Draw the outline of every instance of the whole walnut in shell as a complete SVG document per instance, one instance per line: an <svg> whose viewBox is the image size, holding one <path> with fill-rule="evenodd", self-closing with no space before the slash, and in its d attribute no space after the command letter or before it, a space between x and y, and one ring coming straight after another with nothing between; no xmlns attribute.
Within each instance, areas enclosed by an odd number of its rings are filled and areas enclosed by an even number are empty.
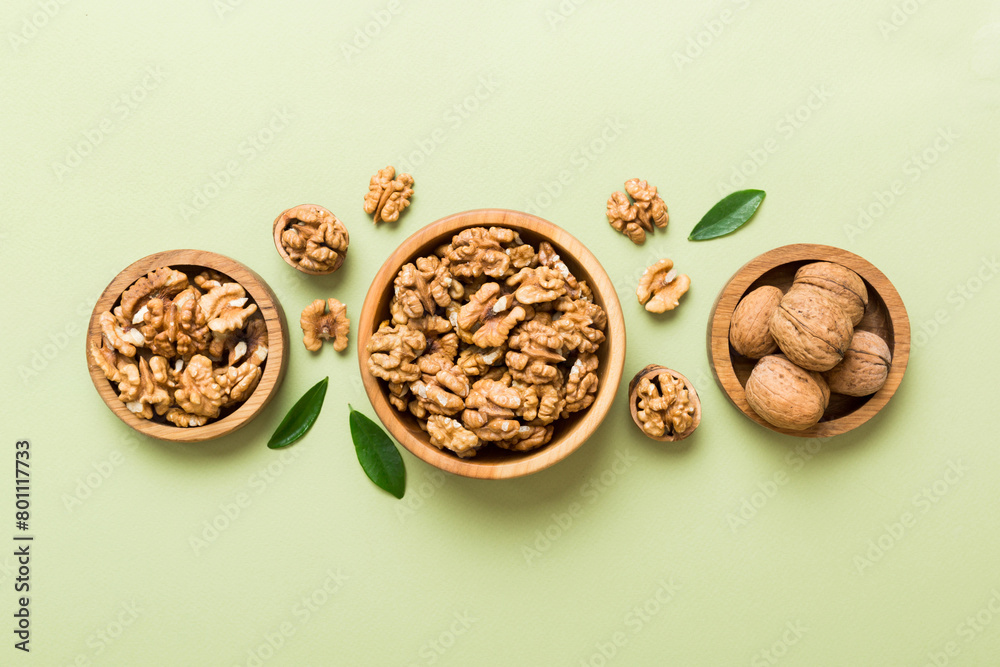
<svg viewBox="0 0 1000 667"><path fill-rule="evenodd" d="M770 321L784 293L777 287L766 285L756 289L744 297L739 303L733 313L729 333L730 343L736 352L751 359L758 359L776 351L778 346L770 332Z"/></svg>
<svg viewBox="0 0 1000 667"><path fill-rule="evenodd" d="M753 410L766 421L778 427L793 430L804 430L816 424L822 416L829 402L830 391L823 377L818 373L805 370L795 365L783 355L769 355L758 361L744 387L747 400Z"/></svg>
<svg viewBox="0 0 1000 667"><path fill-rule="evenodd" d="M829 298L839 305L850 318L853 326L857 326L864 314L868 301L867 289L859 274L839 264L830 262L814 262L800 267L794 277L794 285L804 284L813 286L824 291Z"/></svg>
<svg viewBox="0 0 1000 667"><path fill-rule="evenodd" d="M782 298L772 316L769 325L769 331L783 353L794 363L806 370L823 371L832 368L842 360L853 335L853 326L850 318L839 305L828 296L829 292L804 283L793 286Z"/></svg>
<svg viewBox="0 0 1000 667"><path fill-rule="evenodd" d="M856 331L842 362L823 374L831 391L851 396L866 396L877 392L885 383L891 364L891 353L886 342L876 334L865 331Z"/></svg>

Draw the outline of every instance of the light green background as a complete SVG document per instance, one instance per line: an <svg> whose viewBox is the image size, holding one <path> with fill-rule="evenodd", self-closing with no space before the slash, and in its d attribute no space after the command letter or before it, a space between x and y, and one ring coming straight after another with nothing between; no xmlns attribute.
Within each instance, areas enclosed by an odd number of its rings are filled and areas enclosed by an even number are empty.
<svg viewBox="0 0 1000 667"><path fill-rule="evenodd" d="M0 12L0 180L3 457L10 472L15 438L32 441L32 652L26 661L5 628L0 663L50 665L286 665L854 665L995 664L1000 654L997 410L997 194L1000 190L1000 9L995 2L838 2L502 3L354 3L227 1L148 3L15 0ZM317 297L337 296L355 321L371 279L392 248L423 225L453 212L482 207L529 209L568 229L596 253L620 291L629 331L625 379L652 361L678 369L693 379L703 399L703 425L683 447L642 438L629 419L623 390L597 435L569 459L532 477L495 484L444 475L404 452L409 478L405 500L397 502L364 478L348 436L347 402L372 413L360 384L355 348L309 355L293 335L289 371L277 399L245 430L214 442L181 446L137 437L102 405L86 371L82 332L94 300L120 268L151 252L190 246L227 254L255 268L276 290L295 333L299 308ZM850 434L820 443L779 436L754 424L730 405L709 375L705 327L715 295L738 267L760 252L792 242L827 243L864 255L893 281L907 304L914 333L911 361L899 392L882 414ZM304 278L282 263L270 240L271 221L284 208L306 202L326 205L347 223L352 241L347 264L331 278ZM603 215L606 197L634 175L658 185L670 208L671 225L639 249L609 229ZM705 211L744 178L769 196L752 224L729 238L695 244L685 236ZM388 162L412 168L417 194L401 222L374 228L360 209L369 176ZM652 317L631 296L641 268L666 255L694 282L675 315ZM334 381L316 428L283 458L263 445L295 398L326 374ZM13 557L0 555L0 628L13 624ZM11 475L0 494L1 535L14 533Z"/></svg>

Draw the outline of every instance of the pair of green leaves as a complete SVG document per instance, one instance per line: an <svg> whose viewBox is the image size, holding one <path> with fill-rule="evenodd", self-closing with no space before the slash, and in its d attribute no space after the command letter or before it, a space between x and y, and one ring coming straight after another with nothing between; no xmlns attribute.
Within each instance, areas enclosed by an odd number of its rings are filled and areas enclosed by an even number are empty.
<svg viewBox="0 0 1000 667"><path fill-rule="evenodd" d="M359 462L371 481L397 498L402 498L405 491L405 467L401 456L392 442L382 429L365 415L356 411L349 404L350 414L349 418L352 437ZM268 448L277 449L289 446L305 435L315 422L323 406L329 380L328 376L312 387L296 402L283 419L268 442Z"/></svg>
<svg viewBox="0 0 1000 667"><path fill-rule="evenodd" d="M712 239L731 233L747 222L756 212L767 194L761 190L743 190L731 194L721 200L710 209L694 228L687 239L697 241Z"/></svg>

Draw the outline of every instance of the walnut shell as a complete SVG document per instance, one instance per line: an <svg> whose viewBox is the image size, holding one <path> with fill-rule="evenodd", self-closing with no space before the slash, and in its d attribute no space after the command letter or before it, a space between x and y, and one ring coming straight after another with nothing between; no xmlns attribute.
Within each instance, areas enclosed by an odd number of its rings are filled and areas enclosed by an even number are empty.
<svg viewBox="0 0 1000 667"><path fill-rule="evenodd" d="M853 326L850 318L839 305L829 297L829 291L806 284L795 284L781 300L770 321L769 328L771 334L783 353L795 364L807 370L823 371L831 369L842 360L853 335Z"/></svg>
<svg viewBox="0 0 1000 667"><path fill-rule="evenodd" d="M839 264L830 262L814 262L800 267L794 277L794 284L808 284L825 291L829 297L843 309L851 319L852 325L857 326L864 314L868 301L867 289L861 277L855 272Z"/></svg>
<svg viewBox="0 0 1000 667"><path fill-rule="evenodd" d="M656 364L647 366L634 376L629 385L629 400L632 419L644 434L654 440L665 442L681 441L691 435L700 424L702 412L698 393L688 378L676 371Z"/></svg>
<svg viewBox="0 0 1000 667"><path fill-rule="evenodd" d="M776 351L778 347L769 330L769 324L772 316L783 296L783 292L779 288L772 286L762 286L745 296L739 303L733 313L729 334L730 343L736 352L751 359L758 359Z"/></svg>
<svg viewBox="0 0 1000 667"><path fill-rule="evenodd" d="M830 391L823 377L818 373L805 370L795 365L781 354L763 357L754 367L744 389L747 400L753 410L766 421L778 427L793 430L804 430L816 424L822 416L829 402Z"/></svg>
<svg viewBox="0 0 1000 667"><path fill-rule="evenodd" d="M823 374L831 391L851 396L866 396L877 392L885 383L891 364L891 353L886 342L876 334L865 331L856 331L842 362Z"/></svg>

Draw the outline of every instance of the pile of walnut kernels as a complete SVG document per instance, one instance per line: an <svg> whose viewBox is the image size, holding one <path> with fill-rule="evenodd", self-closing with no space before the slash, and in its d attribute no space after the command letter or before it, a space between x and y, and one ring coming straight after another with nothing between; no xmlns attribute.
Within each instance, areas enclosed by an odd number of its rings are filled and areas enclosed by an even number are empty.
<svg viewBox="0 0 1000 667"><path fill-rule="evenodd" d="M90 352L92 359L110 381L117 384L119 399L138 417L151 420L155 415L179 427L202 426L225 410L244 402L258 385L268 350L266 326L262 316L241 285L218 273L205 271L190 279L187 274L169 267L162 267L148 273L123 292L118 306L99 315L102 334L100 344L92 342Z"/></svg>
<svg viewBox="0 0 1000 667"><path fill-rule="evenodd" d="M605 339L606 317L585 281L576 278L547 241L535 247L522 241L513 229L495 227L465 229L434 252L402 267L394 282L394 295L390 307L392 321L384 321L368 343L370 373L388 383L390 401L397 410L411 412L428 433L432 444L467 459L489 443L511 450L524 451L543 446L553 437L553 422L591 406L597 389L598 348Z"/></svg>

